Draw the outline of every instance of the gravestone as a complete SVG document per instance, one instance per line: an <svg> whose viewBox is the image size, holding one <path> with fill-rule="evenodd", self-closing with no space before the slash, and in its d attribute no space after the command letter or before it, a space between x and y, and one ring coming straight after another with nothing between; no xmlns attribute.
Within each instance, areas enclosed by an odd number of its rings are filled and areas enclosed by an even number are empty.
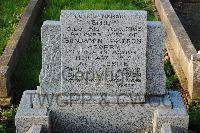
<svg viewBox="0 0 200 133"><path fill-rule="evenodd" d="M61 87L61 54L60 50L61 46L61 36L60 32L61 32L60 22L52 22L50 26L49 23L48 25L49 21L44 22L44 25L41 31L41 41L43 45L42 46L42 68L40 74L40 85L43 90L41 90L45 93L49 92L50 93L54 93L59 92L59 88Z"/></svg>
<svg viewBox="0 0 200 133"><path fill-rule="evenodd" d="M145 11L95 10L86 11L78 10L66 10L61 12L60 21L44 21L41 32L42 36L42 67L40 75L40 86L34 91L25 91L22 98L16 117L16 130L19 132L29 132L37 127L37 131L62 132L145 132L149 131L157 133L161 131L162 126L166 124L180 128L188 129L188 115L181 98L179 92L171 92L167 93L165 87L165 76L163 62L162 62L164 47L164 30L161 22L147 22L147 14Z"/></svg>
<svg viewBox="0 0 200 133"><path fill-rule="evenodd" d="M147 14L143 11L62 11L61 16L61 30L62 38L61 36L62 44L61 56L62 80L62 91L69 93L91 93L94 95L105 93L112 95L118 95L121 93L130 93L137 96L143 96L140 102L144 102L144 98L146 91L146 55L147 33Z"/></svg>

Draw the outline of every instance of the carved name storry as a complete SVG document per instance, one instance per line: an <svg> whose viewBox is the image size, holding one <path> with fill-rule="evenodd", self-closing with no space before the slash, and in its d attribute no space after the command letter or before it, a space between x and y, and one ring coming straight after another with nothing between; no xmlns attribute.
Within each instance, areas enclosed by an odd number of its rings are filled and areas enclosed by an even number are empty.
<svg viewBox="0 0 200 133"><path fill-rule="evenodd" d="M146 89L146 55L147 33L147 13L144 11L113 11L107 10L97 11L93 10L87 11L82 10L78 11L66 10L61 12L61 70L61 80L62 84L61 91L71 93L90 93L95 94L106 93L115 95L121 93L127 93L145 95Z"/></svg>

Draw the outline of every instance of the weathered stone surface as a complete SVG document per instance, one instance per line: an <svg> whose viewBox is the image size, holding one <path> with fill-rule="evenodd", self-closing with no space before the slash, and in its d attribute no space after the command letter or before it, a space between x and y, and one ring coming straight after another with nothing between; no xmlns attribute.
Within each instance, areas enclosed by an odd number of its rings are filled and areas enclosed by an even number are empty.
<svg viewBox="0 0 200 133"><path fill-rule="evenodd" d="M195 54L191 56L191 60L189 64L190 71L189 76L190 80L188 80L188 90L190 95L192 99L192 100L196 100L199 101L200 97L199 93L200 95L200 53L196 53L198 54Z"/></svg>
<svg viewBox="0 0 200 133"><path fill-rule="evenodd" d="M144 104L134 104L130 103L126 104L125 103L117 104L104 104L88 103L84 104L74 102L70 104L65 103L65 105L61 104L57 104L56 97L53 98L51 106L46 106L48 101L44 100L44 102L42 105L37 102L33 102L33 109L31 100L38 101L35 91L26 91L23 95L22 100L20 104L19 110L16 116L16 127L19 132L23 132L28 131L32 124L36 124L43 125L45 129L48 129L50 123L51 125L51 131L60 132L67 132L65 131L76 132L80 131L83 132L103 131L106 132L123 132L127 131L132 132L140 132L149 131L160 132L163 124L168 123L174 127L176 127L177 132L182 128L187 129L189 117L188 116L180 95L178 92L169 92L169 95L163 96L153 96L148 98ZM50 115L46 115L48 114L47 108L51 111ZM32 99L29 97L32 96Z"/></svg>
<svg viewBox="0 0 200 133"><path fill-rule="evenodd" d="M30 129L29 129L27 133L42 133L42 126L40 125L32 125Z"/></svg>
<svg viewBox="0 0 200 133"><path fill-rule="evenodd" d="M148 22L147 25L148 30L147 35L147 64L146 62L147 68L147 94L150 95L161 95L166 93L166 88L165 83L166 79L164 69L163 56L164 58L164 43L165 45L164 38L165 40L164 33L164 29L163 25L159 22Z"/></svg>
<svg viewBox="0 0 200 133"><path fill-rule="evenodd" d="M47 107L51 112L51 119L52 131L59 132L101 132L99 131L106 132L135 132L152 131L152 122L154 111L158 109L171 109L172 105L170 99L168 95L164 96L154 96L147 98L145 104L135 104L130 102L128 103L121 101L119 103L113 102L107 99L98 99L99 102L93 102L92 100L86 101L83 104L81 98L77 101L69 101L64 103L61 101L56 101L59 100L55 97L50 96L46 96L43 104L40 103L45 96L40 95L35 97L34 101L33 108L37 109Z"/></svg>
<svg viewBox="0 0 200 133"><path fill-rule="evenodd" d="M171 91L173 92L169 92L170 97L172 102L173 108L171 109L158 109L154 112L153 125L153 133L159 133L163 124L168 123L172 126L176 128L178 129L176 130L187 130L188 128L189 121L189 117L188 115L185 107L181 96L179 92L173 91L175 92Z"/></svg>
<svg viewBox="0 0 200 133"><path fill-rule="evenodd" d="M61 50L62 86L62 92L73 93L91 93L96 94L105 93L109 94L130 93L144 96L146 92L146 55L147 33L147 15L145 11L61 11L61 26L62 46Z"/></svg>
<svg viewBox="0 0 200 133"><path fill-rule="evenodd" d="M52 110L51 119L51 123L52 121L54 129L55 131L64 133L65 132L89 132L87 133L96 132L141 132L148 131L148 130L152 131L152 121L153 113L152 113L155 108L148 107L145 105L130 105L130 104L124 107L121 107L116 104L111 105L113 106L104 107L100 106L97 104L86 104L83 108L81 104L74 104L74 105L62 109L56 110Z"/></svg>
<svg viewBox="0 0 200 133"><path fill-rule="evenodd" d="M172 130L172 128L170 124L166 123L164 124L163 124L161 129L161 133L173 133Z"/></svg>
<svg viewBox="0 0 200 133"><path fill-rule="evenodd" d="M48 94L50 95L44 94L40 94L38 93L34 95L33 104L33 108L39 108L37 109L44 108L57 108L70 106L76 104L84 106L85 105L89 104L93 104L101 106L112 106L116 104L120 106L125 106L128 104L134 104L133 99L134 98L130 95L120 95L113 97L109 97L104 95L98 96L90 94L87 94L81 95L77 93L78 94L69 94L64 97L60 94ZM166 107L172 108L171 102L168 95L163 95L161 96L155 96L147 97L145 103L143 103L146 107L146 104L150 104L150 106L155 106L159 105L159 107L162 107L161 104Z"/></svg>
<svg viewBox="0 0 200 133"><path fill-rule="evenodd" d="M160 132L161 128L164 123L168 123L177 128L183 128L187 129L188 120L188 116L180 95L178 92L169 92L169 95L161 96L152 96L148 98L144 104L121 103L119 104L114 103L106 104L104 100L104 104L93 103L89 103L81 104L81 99L77 101L73 101L71 105L68 101L68 103L63 103L60 101L58 105L55 96L52 100L50 97L52 104L47 103L46 99L43 105L51 111L51 122L52 130L59 132L67 132L65 131L74 132L90 132L94 131L99 132L97 131L112 132L120 132L130 131L128 132L153 131ZM34 102L33 109L43 108L39 102ZM36 96L34 100L38 101L38 97Z"/></svg>
<svg viewBox="0 0 200 133"><path fill-rule="evenodd" d="M40 75L40 81L41 93L56 93L60 90L61 86L61 51L60 53L61 47L61 26L59 21L45 21L41 29L41 33L42 49L42 67Z"/></svg>
<svg viewBox="0 0 200 133"><path fill-rule="evenodd" d="M147 80L147 94L150 95L154 95L165 94L165 75L163 67L163 61L162 61L164 45L164 30L162 24L159 22L148 22L147 25L147 64L146 68ZM56 73L58 74L52 74L48 76L43 76L45 73L45 67L42 67L40 78L41 86L40 88L42 93L59 93L60 91L60 86L59 82L61 77L59 76L61 72L60 67L61 69L61 64L62 63L58 62L60 60L57 56L57 61L53 64L52 60L45 60L45 57L49 58L52 54L51 50L42 49L45 50L41 53L44 53L49 56L47 56L43 55L43 65L46 66L51 66L51 68L57 68ZM43 42L43 47L45 47L49 46L50 40L45 38L51 36L47 34L51 31L45 30L43 29L48 29L48 27L54 28L54 31L52 34L57 34L57 36L61 36L60 28L57 28L61 26L59 22L50 21L46 21L43 25L42 32L42 36L44 39L42 38ZM53 52L57 52L61 50L58 50L58 49L61 44L56 43L56 45L51 45L51 49L55 49L54 50ZM53 81L49 79L53 79L54 83L48 81ZM46 72L49 72L47 68Z"/></svg>
<svg viewBox="0 0 200 133"><path fill-rule="evenodd" d="M11 88L10 81L10 71L8 66L2 66L4 67L0 66L0 98L8 98L9 96L10 86ZM2 105L1 103L0 105Z"/></svg>
<svg viewBox="0 0 200 133"><path fill-rule="evenodd" d="M43 108L37 109L32 108L33 104L34 94L35 96L36 91L32 90L29 90L24 92L19 106L18 109L17 113L15 117L15 124L17 133L24 133L28 131L32 125L43 125L46 131L49 129L49 113L47 108Z"/></svg>

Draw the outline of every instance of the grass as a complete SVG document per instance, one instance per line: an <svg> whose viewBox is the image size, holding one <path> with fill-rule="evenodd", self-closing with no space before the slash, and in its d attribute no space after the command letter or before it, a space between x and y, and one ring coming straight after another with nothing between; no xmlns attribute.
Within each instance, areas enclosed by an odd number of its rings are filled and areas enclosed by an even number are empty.
<svg viewBox="0 0 200 133"><path fill-rule="evenodd" d="M190 123L189 125L189 129L195 132L200 132L200 103L192 102L190 104L189 102L188 108L189 118L190 116L189 123Z"/></svg>
<svg viewBox="0 0 200 133"><path fill-rule="evenodd" d="M67 10L146 10L148 13L148 20L157 20L157 18L154 14L155 9L151 1L152 0L58 0L48 0L47 3L47 5L44 10L44 18L52 20L58 20L60 16L60 11L64 9Z"/></svg>
<svg viewBox="0 0 200 133"><path fill-rule="evenodd" d="M166 87L168 90L175 89L179 88L180 86L179 80L175 72L174 71L172 66L169 60L166 60L164 63L164 68L167 80L166 81Z"/></svg>
<svg viewBox="0 0 200 133"><path fill-rule="evenodd" d="M22 15L25 8L28 3L29 0L0 0L0 54L1 56L8 42L10 37L15 30L18 22L19 22L20 18Z"/></svg>
<svg viewBox="0 0 200 133"><path fill-rule="evenodd" d="M14 117L17 111L17 108L12 106L12 107L1 109L0 110L0 122L1 120L0 127L0 131L1 133L5 133L10 132L8 133L12 132L15 132L14 123Z"/></svg>

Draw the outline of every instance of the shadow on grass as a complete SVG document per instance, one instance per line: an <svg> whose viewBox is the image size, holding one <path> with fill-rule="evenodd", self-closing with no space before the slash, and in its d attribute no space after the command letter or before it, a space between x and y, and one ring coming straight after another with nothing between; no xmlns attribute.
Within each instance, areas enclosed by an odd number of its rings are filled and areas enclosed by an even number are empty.
<svg viewBox="0 0 200 133"><path fill-rule="evenodd" d="M22 94L25 90L29 90L36 89L36 88L39 84L39 75L41 67L42 58L41 49L40 28L42 24L41 17L39 21L34 27L34 30L32 36L32 38L25 51L22 55L18 62L18 64L15 71L13 75L13 81L14 99L13 101L15 105L18 105L21 98Z"/></svg>

